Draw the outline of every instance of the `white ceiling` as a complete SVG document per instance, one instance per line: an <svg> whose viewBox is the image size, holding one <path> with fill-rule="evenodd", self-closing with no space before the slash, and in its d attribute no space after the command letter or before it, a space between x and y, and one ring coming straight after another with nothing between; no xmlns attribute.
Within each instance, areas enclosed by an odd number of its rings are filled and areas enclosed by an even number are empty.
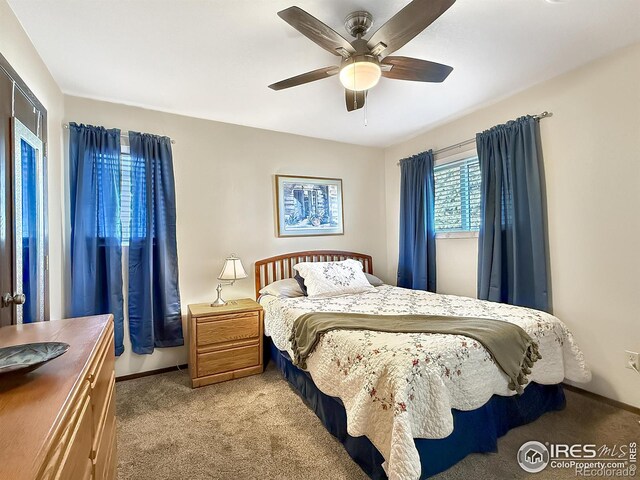
<svg viewBox="0 0 640 480"><path fill-rule="evenodd" d="M384 79L369 93L367 109L368 126L364 126L364 110L349 113L345 111L344 93L336 77L278 92L266 88L270 83L317 68L337 64L340 60L295 31L277 16L277 12L294 4L293 0L56 0L9 0L10 4L64 93L140 106L191 116L364 145L387 146L412 136L436 124L482 104L501 98L640 40L640 2L636 0L566 0L556 4L546 0L458 0L442 17L395 54L417 57L451 65L455 70L442 85ZM406 4L408 0L298 0L294 3L348 37L341 23L349 12L363 8L373 13L376 29Z"/></svg>

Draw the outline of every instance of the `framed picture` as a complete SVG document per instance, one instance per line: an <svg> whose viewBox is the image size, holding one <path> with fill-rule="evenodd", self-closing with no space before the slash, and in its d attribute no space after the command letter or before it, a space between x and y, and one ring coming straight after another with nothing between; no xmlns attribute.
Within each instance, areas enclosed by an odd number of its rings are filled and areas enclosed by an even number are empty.
<svg viewBox="0 0 640 480"><path fill-rule="evenodd" d="M344 235L343 214L342 179L296 176L276 175L276 193L278 237L333 235Z"/></svg>

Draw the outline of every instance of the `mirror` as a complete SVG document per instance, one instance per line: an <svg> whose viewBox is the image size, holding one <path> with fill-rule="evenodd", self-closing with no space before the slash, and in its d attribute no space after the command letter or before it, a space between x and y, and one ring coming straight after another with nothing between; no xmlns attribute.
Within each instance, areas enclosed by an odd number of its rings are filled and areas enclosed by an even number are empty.
<svg viewBox="0 0 640 480"><path fill-rule="evenodd" d="M19 297L16 301L16 323L21 324L41 321L45 320L45 261L46 257L45 246L45 180L43 144L36 134L14 117L13 122L13 130L14 202L13 207L14 211L15 279L16 291Z"/></svg>

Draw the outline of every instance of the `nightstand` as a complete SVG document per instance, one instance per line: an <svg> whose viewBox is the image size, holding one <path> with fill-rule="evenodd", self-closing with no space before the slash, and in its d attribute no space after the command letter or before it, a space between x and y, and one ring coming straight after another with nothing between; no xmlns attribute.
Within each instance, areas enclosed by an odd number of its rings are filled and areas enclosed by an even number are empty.
<svg viewBox="0 0 640 480"><path fill-rule="evenodd" d="M209 303L188 305L189 346L189 370L193 388L260 373L263 371L263 307L251 298L230 301L221 307L211 307Z"/></svg>

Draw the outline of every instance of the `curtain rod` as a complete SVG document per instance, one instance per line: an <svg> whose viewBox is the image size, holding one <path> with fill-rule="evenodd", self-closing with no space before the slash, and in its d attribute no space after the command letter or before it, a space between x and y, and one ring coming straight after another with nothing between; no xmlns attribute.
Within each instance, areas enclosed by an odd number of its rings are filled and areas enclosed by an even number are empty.
<svg viewBox="0 0 640 480"><path fill-rule="evenodd" d="M125 132L121 132L120 137L124 138L128 138L128 131L123 131ZM68 127L70 126L66 123L63 123L63 127L66 129L70 128ZM171 144L175 144L176 142L176 141L172 139L170 140Z"/></svg>
<svg viewBox="0 0 640 480"><path fill-rule="evenodd" d="M434 156L448 151L468 145L472 143L475 143L476 139L472 138L443 148L435 151L433 154ZM536 115L532 115L532 117L539 120L545 118L553 116L552 112L545 111ZM396 166L400 166L400 161L398 161Z"/></svg>

